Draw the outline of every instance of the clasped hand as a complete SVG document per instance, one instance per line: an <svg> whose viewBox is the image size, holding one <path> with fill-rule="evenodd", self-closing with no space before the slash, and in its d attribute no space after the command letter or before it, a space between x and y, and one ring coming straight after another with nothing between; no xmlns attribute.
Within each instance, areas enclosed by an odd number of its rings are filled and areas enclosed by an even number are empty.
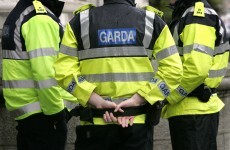
<svg viewBox="0 0 230 150"><path fill-rule="evenodd" d="M106 101L99 95L93 92L88 102L88 104L92 105L93 106L98 109L114 108L114 112L119 112L123 113L125 111L121 108L132 107L134 107L142 105L147 102L146 101L146 100L138 94L135 94L130 98L126 100L121 102L122 103L117 104L114 102ZM133 126L134 116L128 116L116 117L112 114L114 113L109 113L107 110L103 116L104 121L107 122L112 122L116 123L120 125L124 128L130 126L128 125Z"/></svg>

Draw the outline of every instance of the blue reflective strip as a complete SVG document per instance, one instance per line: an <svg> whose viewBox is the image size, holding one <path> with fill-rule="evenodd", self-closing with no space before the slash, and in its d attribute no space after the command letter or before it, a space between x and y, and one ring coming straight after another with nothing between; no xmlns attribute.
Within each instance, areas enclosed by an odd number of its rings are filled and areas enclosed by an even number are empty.
<svg viewBox="0 0 230 150"><path fill-rule="evenodd" d="M167 97L170 93L170 91L166 83L162 81L162 83L161 81L158 85L158 87L164 96L165 97Z"/></svg>
<svg viewBox="0 0 230 150"><path fill-rule="evenodd" d="M186 97L188 94L188 93L183 87L179 86L176 90L182 97Z"/></svg>
<svg viewBox="0 0 230 150"><path fill-rule="evenodd" d="M156 78L152 78L152 80L151 78L149 82L154 84L158 82L160 80Z"/></svg>
<svg viewBox="0 0 230 150"><path fill-rule="evenodd" d="M134 28L119 28L117 29L104 29L98 30L98 44L101 45L127 45L136 44L136 29Z"/></svg>
<svg viewBox="0 0 230 150"><path fill-rule="evenodd" d="M75 82L74 80L70 82L66 90L67 91L70 93L72 93L75 89L77 84L76 81Z"/></svg>

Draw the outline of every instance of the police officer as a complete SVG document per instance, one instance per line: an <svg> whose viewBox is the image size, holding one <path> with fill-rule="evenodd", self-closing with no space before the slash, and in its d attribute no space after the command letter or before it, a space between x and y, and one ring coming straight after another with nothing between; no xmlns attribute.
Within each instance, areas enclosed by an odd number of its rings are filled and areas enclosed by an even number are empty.
<svg viewBox="0 0 230 150"><path fill-rule="evenodd" d="M20 0L5 21L3 28L2 44L3 54L3 91L7 109L15 115L15 119L18 123L17 130L18 130L17 139L17 150L64 150L65 144L66 142L67 130L65 118L65 112L63 100L60 89L55 79L55 72L53 66L55 60L56 60L61 37L63 34L63 30L58 18L63 8L64 3L57 0L43 0L39 1L27 0ZM65 98L71 97L70 95Z"/></svg>
<svg viewBox="0 0 230 150"><path fill-rule="evenodd" d="M174 9L172 16L173 19L170 25L170 29L179 51L183 65L183 76L180 85L173 91L171 93L167 99L169 103L163 110L163 115L165 118L169 118L169 125L173 150L217 150L217 145L216 140L218 128L219 116L219 111L225 106L216 93L216 89L220 84L227 70L229 53L227 50L229 49L229 44L226 37L226 30L223 23L215 11L206 0L189 0L191 1L183 0L173 1L171 1L171 5Z"/></svg>
<svg viewBox="0 0 230 150"><path fill-rule="evenodd" d="M182 66L180 58L171 34L167 25L163 22L161 18L153 12L147 10L135 8L135 4L134 0L104 0L104 5L100 7L95 7L91 5L87 5L80 8L75 12L75 15L67 25L64 34L62 41L58 59L55 63L56 78L61 86L76 97L84 109L84 113L80 116L81 123L76 129L77 136L76 145L76 150L96 150L121 150L125 149L134 150L148 150L153 148L153 126L150 127L145 124L146 113L142 106L145 104L153 105L159 101L163 100L169 95L170 91L178 86L182 72ZM157 71L153 69L150 60L155 57L159 64ZM128 116L116 115L115 110Z"/></svg>

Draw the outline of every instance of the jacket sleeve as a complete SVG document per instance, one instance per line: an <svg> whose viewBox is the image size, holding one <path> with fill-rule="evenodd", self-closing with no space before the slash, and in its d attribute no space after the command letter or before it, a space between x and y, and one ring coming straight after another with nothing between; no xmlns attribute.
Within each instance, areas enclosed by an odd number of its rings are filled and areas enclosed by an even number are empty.
<svg viewBox="0 0 230 150"><path fill-rule="evenodd" d="M207 77L205 80L205 84L209 87L213 88L217 88L221 83L223 79L226 74L228 67L230 45L229 44L229 39L228 39L226 30L225 26L223 22L220 18L218 18L219 22L217 29L219 29L220 30L216 32L217 37L216 42L214 53L213 64L209 71L208 79Z"/></svg>
<svg viewBox="0 0 230 150"><path fill-rule="evenodd" d="M89 98L96 87L94 84L90 83L87 81L85 79L81 74L80 69L80 63L77 55L78 45L77 41L70 23L68 23L65 30L63 38L61 44L60 52L57 60L54 65L56 72L56 79L58 82L60 86L73 95L77 98L79 102L82 106L86 106L89 99Z"/></svg>
<svg viewBox="0 0 230 150"><path fill-rule="evenodd" d="M168 96L170 95L171 91L177 87L178 86L181 79L182 73L182 65L175 43L168 27L158 16L156 16L155 21L154 27L154 31L153 35L157 37L151 41L155 41L155 42L151 44L153 45L151 49L152 50L152 54L157 61L158 65L158 67L154 77L143 87L138 92L141 96L145 98L150 104L154 104L156 101L163 100Z"/></svg>
<svg viewBox="0 0 230 150"><path fill-rule="evenodd" d="M172 93L167 99L169 103L173 104L177 103L187 96L187 95L204 82L204 80L208 77L209 71L213 63L213 56L215 45L216 36L215 34L216 30L214 27L203 24L199 22L203 22L205 18L197 17L190 17L187 21L190 23L185 24L183 30L182 28L182 33L179 34L180 40L182 41L183 45L182 49L183 57L182 55L183 67L183 76L180 84Z"/></svg>
<svg viewBox="0 0 230 150"><path fill-rule="evenodd" d="M29 59L31 70L31 74L36 85L37 95L40 102L41 108L45 115L50 115L55 114L59 112L64 109L63 101L60 94L58 85L55 79L55 73L53 65L55 60L57 56L57 53L59 49L60 37L59 33L60 27L57 22L55 22L52 18L47 15L36 15L28 21L24 23L21 29L22 31L22 35L25 41L26 50L29 54Z"/></svg>

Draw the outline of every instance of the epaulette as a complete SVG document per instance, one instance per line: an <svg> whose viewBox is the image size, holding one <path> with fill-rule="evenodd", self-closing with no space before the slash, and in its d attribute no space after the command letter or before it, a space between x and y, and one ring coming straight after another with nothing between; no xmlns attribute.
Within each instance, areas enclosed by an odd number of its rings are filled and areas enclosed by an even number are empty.
<svg viewBox="0 0 230 150"><path fill-rule="evenodd" d="M194 12L193 16L201 17L205 17L205 13L204 10L205 12L204 3L202 2L196 2L195 5Z"/></svg>
<svg viewBox="0 0 230 150"><path fill-rule="evenodd" d="M37 0L34 0L33 3L35 10L37 14L42 14L47 13L46 9L45 8L41 2Z"/></svg>
<svg viewBox="0 0 230 150"><path fill-rule="evenodd" d="M77 14L83 11L88 9L96 7L92 4L87 4L85 5L84 5L80 7L75 11L74 10L74 14Z"/></svg>
<svg viewBox="0 0 230 150"><path fill-rule="evenodd" d="M162 18L164 14L163 12L151 6L143 6L145 7L141 7L144 9L155 13Z"/></svg>

